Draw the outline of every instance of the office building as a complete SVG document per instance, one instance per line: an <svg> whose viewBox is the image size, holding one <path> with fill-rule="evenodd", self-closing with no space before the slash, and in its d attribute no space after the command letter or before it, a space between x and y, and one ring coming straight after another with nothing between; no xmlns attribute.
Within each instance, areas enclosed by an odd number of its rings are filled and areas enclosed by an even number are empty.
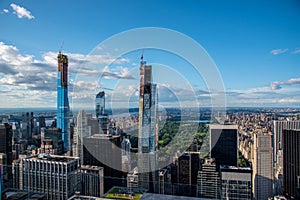
<svg viewBox="0 0 300 200"><path fill-rule="evenodd" d="M206 158L205 163L202 164L201 169L198 173L197 182L197 197L215 199L220 199L220 180L219 173L217 170L217 166L215 160L216 159L210 158L212 159L207 159Z"/></svg>
<svg viewBox="0 0 300 200"><path fill-rule="evenodd" d="M140 183L140 187L148 190L153 192L154 188L153 182L155 182L156 177L154 172L156 163L155 158L155 151L157 147L157 93L156 84L152 84L152 66L147 64L142 60L140 64L140 80L139 103L139 112L138 135L138 166Z"/></svg>
<svg viewBox="0 0 300 200"><path fill-rule="evenodd" d="M284 165L283 169L284 189L284 194L286 194L289 198L293 197L293 199L300 199L300 129L296 129L292 130L284 130L283 133L283 161Z"/></svg>
<svg viewBox="0 0 300 200"><path fill-rule="evenodd" d="M254 199L261 200L266 200L273 195L273 154L272 141L271 134L269 133L264 133L260 132L254 134L254 157L252 165L253 165L253 191Z"/></svg>
<svg viewBox="0 0 300 200"><path fill-rule="evenodd" d="M81 165L78 175L79 175L80 189L80 194L83 195L91 196L100 197L104 194L104 179L103 168L98 166Z"/></svg>
<svg viewBox="0 0 300 200"><path fill-rule="evenodd" d="M62 131L62 139L64 146L64 150L65 152L69 150L69 143L70 137L68 133L69 125L69 111L68 90L68 60L67 56L59 52L58 57L58 69L57 90L57 109L56 124L58 129L59 127Z"/></svg>
<svg viewBox="0 0 300 200"><path fill-rule="evenodd" d="M60 200L67 199L73 195L74 195L76 190L77 190L78 178L77 174L79 169L79 158L66 156L61 156L42 154L31 156L24 158L22 158L19 163L16 162L15 164L20 166L15 166L16 169L19 169L20 178L19 183L20 189L29 191L45 193L48 200Z"/></svg>
<svg viewBox="0 0 300 200"><path fill-rule="evenodd" d="M242 168L231 166L220 166L221 189L221 199L240 200L247 200L252 199L252 172L251 168Z"/></svg>
<svg viewBox="0 0 300 200"><path fill-rule="evenodd" d="M98 118L100 116L105 114L105 93L106 92L102 91L100 92L96 95L95 108L96 114L96 118Z"/></svg>
<svg viewBox="0 0 300 200"><path fill-rule="evenodd" d="M0 166L2 167L2 171L1 171L3 175L2 174L2 178L0 181L4 180L2 179L7 180L8 179L7 166L7 157L5 153L0 153Z"/></svg>
<svg viewBox="0 0 300 200"><path fill-rule="evenodd" d="M179 190L175 191L176 194L186 196L196 196L197 182L197 178L198 172L200 168L200 156L199 152L186 152L179 156L179 157L176 162L177 168L177 182L179 186Z"/></svg>
<svg viewBox="0 0 300 200"><path fill-rule="evenodd" d="M47 153L45 154L57 155L61 155L64 153L62 137L62 130L58 128L53 127L51 128L43 128L41 131L41 146L38 150L38 154Z"/></svg>
<svg viewBox="0 0 300 200"><path fill-rule="evenodd" d="M10 165L12 162L12 126L7 123L4 123L0 124L0 153L2 153L6 154L7 162Z"/></svg>
<svg viewBox="0 0 300 200"><path fill-rule="evenodd" d="M215 158L216 163L217 165L217 169L220 165L237 166L238 164L238 138L237 125L223 125L211 124L210 127L210 146L211 158Z"/></svg>
<svg viewBox="0 0 300 200"><path fill-rule="evenodd" d="M58 154L58 149L55 148L53 143L52 139L45 139L41 140L41 145L37 152L39 154L47 154L56 155L60 155L62 154Z"/></svg>
<svg viewBox="0 0 300 200"><path fill-rule="evenodd" d="M123 172L127 172L131 171L131 145L130 140L124 137L123 136L122 145L122 170Z"/></svg>
<svg viewBox="0 0 300 200"><path fill-rule="evenodd" d="M82 164L83 160L83 137L87 137L92 135L91 132L91 128L92 127L88 126L88 119L86 114L84 110L80 110L78 113L77 117L76 124L74 132L73 141L73 146L72 151L73 149L73 155L80 158L80 161Z"/></svg>
<svg viewBox="0 0 300 200"><path fill-rule="evenodd" d="M33 112L27 112L22 114L22 126L23 134L23 138L28 140L29 139L33 138L32 137L34 126L34 119Z"/></svg>
<svg viewBox="0 0 300 200"><path fill-rule="evenodd" d="M273 140L274 138L273 144L274 148L274 152L275 172L275 177L278 177L279 174L283 175L283 155L282 151L283 139L283 131L284 129L289 130L293 130L300 129L300 121L296 121L280 120L274 120L273 123Z"/></svg>
<svg viewBox="0 0 300 200"><path fill-rule="evenodd" d="M12 148L12 136L13 134L11 125L10 125L7 123L0 123L0 156L1 162L3 169L2 168L3 176L2 174L3 187L9 187L11 182L11 177L12 171L11 167L9 167L12 163L13 159Z"/></svg>
<svg viewBox="0 0 300 200"><path fill-rule="evenodd" d="M115 136L103 134L96 134L91 136L83 138L83 164L88 165L99 166L104 168L104 192L108 191L112 186L122 186L126 184L126 181L123 183L120 179L126 176L122 171L122 151L121 144L122 140L121 136Z"/></svg>
<svg viewBox="0 0 300 200"><path fill-rule="evenodd" d="M107 134L108 128L108 116L105 112L105 93L103 90L96 95L95 106L96 117L98 121L100 129L100 133L103 134Z"/></svg>

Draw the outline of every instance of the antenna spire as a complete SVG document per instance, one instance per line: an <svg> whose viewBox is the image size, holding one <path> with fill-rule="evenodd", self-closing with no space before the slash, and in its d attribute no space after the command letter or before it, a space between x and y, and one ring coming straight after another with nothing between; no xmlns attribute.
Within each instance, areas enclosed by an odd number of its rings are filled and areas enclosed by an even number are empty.
<svg viewBox="0 0 300 200"><path fill-rule="evenodd" d="M59 50L59 53L61 53L64 43L64 41L63 39L61 46Z"/></svg>

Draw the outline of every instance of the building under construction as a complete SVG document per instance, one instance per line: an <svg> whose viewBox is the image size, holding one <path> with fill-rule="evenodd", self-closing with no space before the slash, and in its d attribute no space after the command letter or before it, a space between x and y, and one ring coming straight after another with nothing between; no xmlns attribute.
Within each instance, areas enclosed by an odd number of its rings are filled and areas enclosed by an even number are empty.
<svg viewBox="0 0 300 200"><path fill-rule="evenodd" d="M57 90L57 128L60 128L62 131L62 138L64 146L64 151L68 151L69 149L69 136L68 132L69 122L69 111L68 90L68 60L67 56L59 52L58 57L58 69Z"/></svg>

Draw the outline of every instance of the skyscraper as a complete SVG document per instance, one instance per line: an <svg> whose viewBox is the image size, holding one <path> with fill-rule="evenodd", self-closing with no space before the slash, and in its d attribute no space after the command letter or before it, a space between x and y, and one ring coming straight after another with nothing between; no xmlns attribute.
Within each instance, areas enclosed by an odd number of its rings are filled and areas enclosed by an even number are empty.
<svg viewBox="0 0 300 200"><path fill-rule="evenodd" d="M11 178L12 171L10 167L9 167L12 163L12 158L13 160L12 153L12 134L13 136L12 130L12 126L7 123L1 123L0 126L0 157L2 158L0 164L7 164L3 166L3 174L2 179L9 182L9 181Z"/></svg>
<svg viewBox="0 0 300 200"><path fill-rule="evenodd" d="M210 127L210 142L211 158L215 158L217 165L217 169L220 165L237 166L238 164L238 139L237 126L235 125L223 125L211 124Z"/></svg>
<svg viewBox="0 0 300 200"><path fill-rule="evenodd" d="M300 129L300 121L296 121L278 120L274 120L273 123L273 134L274 142L273 140L274 147L274 151L275 171L275 177L278 177L278 175L283 174L283 155L282 151L283 139L283 130L286 129Z"/></svg>
<svg viewBox="0 0 300 200"><path fill-rule="evenodd" d="M104 115L105 107L105 93L106 92L103 91L99 92L96 96L95 106L96 108L95 107L96 113L96 118L97 118L102 115Z"/></svg>
<svg viewBox="0 0 300 200"><path fill-rule="evenodd" d="M7 157L7 161L8 165L11 165L12 161L12 126L7 123L2 123L4 124L0 124L0 153L5 153Z"/></svg>
<svg viewBox="0 0 300 200"><path fill-rule="evenodd" d="M140 183L140 187L152 191L154 186L149 183L153 182L155 178L154 172L155 168L155 152L157 145L157 126L156 128L157 120L156 122L157 114L157 95L156 84L152 84L152 65L147 65L142 59L140 66L140 85L139 108L138 143L138 169L140 177L139 176Z"/></svg>
<svg viewBox="0 0 300 200"><path fill-rule="evenodd" d="M260 200L264 200L267 199L273 195L273 152L271 136L269 133L263 133L259 132L254 134L254 150L253 173L253 179L254 177L253 184L254 182L253 189L254 199Z"/></svg>
<svg viewBox="0 0 300 200"><path fill-rule="evenodd" d="M64 145L64 151L68 151L69 149L69 136L68 132L69 120L69 112L68 91L68 60L67 56L59 52L58 57L58 69L57 90L57 128L60 128L62 131L62 138Z"/></svg>
<svg viewBox="0 0 300 200"><path fill-rule="evenodd" d="M284 130L283 133L283 164L284 162L283 172L284 178L283 176L284 182L284 193L290 197L294 197L291 199L299 199L300 197L300 129L296 129L292 130Z"/></svg>
<svg viewBox="0 0 300 200"><path fill-rule="evenodd" d="M175 191L178 195L189 196L196 196L197 184L197 177L200 166L200 153L196 152L185 152L178 158L176 162L177 166L177 181L179 186L178 189L180 190Z"/></svg>
<svg viewBox="0 0 300 200"><path fill-rule="evenodd" d="M105 114L105 93L103 90L96 95L95 106L96 117L98 121L100 129L100 133L107 134L108 126L108 116L109 115Z"/></svg>
<svg viewBox="0 0 300 200"><path fill-rule="evenodd" d="M91 136L91 127L88 126L88 119L84 110L80 110L78 113L76 123L73 140L73 146L72 151L73 149L73 155L80 158L80 162L83 163L83 137L86 137Z"/></svg>
<svg viewBox="0 0 300 200"><path fill-rule="evenodd" d="M88 165L99 166L104 168L104 180L105 184L104 187L105 193L114 186L124 186L121 180L119 179L126 175L120 171L122 168L122 146L121 148L122 136L116 136L101 134L97 134L87 137L83 137L83 164Z"/></svg>

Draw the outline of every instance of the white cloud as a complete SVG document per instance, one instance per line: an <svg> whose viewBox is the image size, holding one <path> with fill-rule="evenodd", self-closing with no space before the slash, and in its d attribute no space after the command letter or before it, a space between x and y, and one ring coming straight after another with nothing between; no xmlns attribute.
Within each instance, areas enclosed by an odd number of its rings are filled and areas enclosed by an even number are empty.
<svg viewBox="0 0 300 200"><path fill-rule="evenodd" d="M277 102L282 103L300 103L300 99L281 99Z"/></svg>
<svg viewBox="0 0 300 200"><path fill-rule="evenodd" d="M292 53L296 54L300 54L300 49L297 49Z"/></svg>
<svg viewBox="0 0 300 200"><path fill-rule="evenodd" d="M300 84L300 78L292 78L286 81L276 81L271 83L270 86L272 90L277 90L282 88L282 85L291 85Z"/></svg>
<svg viewBox="0 0 300 200"><path fill-rule="evenodd" d="M5 13L9 13L9 10L7 9L3 9L4 14Z"/></svg>
<svg viewBox="0 0 300 200"><path fill-rule="evenodd" d="M55 106L57 78L57 53L53 52L47 52L41 55L41 59L37 59L32 55L27 55L20 53L17 47L12 45L8 45L0 41L0 90L1 106L8 107L16 107L20 104L15 103L15 98L22 99L30 99L30 103L23 105L28 107L39 106L44 106L45 102L52 102L54 107ZM70 83L69 88L70 95L74 93L73 89L87 93L85 96L94 96L95 90L100 87L96 77L101 73L102 66L107 66L108 62L113 62L121 64L130 61L127 59L121 58L117 60L108 55L87 55L72 53L66 53L69 59L69 79ZM117 76L121 79L130 78L130 70L122 66L120 66L115 69L104 68L104 70L109 71L113 77L113 75ZM42 94L47 93L47 97L49 101Z"/></svg>
<svg viewBox="0 0 300 200"><path fill-rule="evenodd" d="M20 6L13 3L11 4L10 5L14 11L13 14L15 14L19 17L17 18L25 18L32 19L36 18L31 14L30 10L29 12L26 8Z"/></svg>
<svg viewBox="0 0 300 200"><path fill-rule="evenodd" d="M288 51L287 47L286 49L275 49L270 51L271 54L276 55L284 53Z"/></svg>

